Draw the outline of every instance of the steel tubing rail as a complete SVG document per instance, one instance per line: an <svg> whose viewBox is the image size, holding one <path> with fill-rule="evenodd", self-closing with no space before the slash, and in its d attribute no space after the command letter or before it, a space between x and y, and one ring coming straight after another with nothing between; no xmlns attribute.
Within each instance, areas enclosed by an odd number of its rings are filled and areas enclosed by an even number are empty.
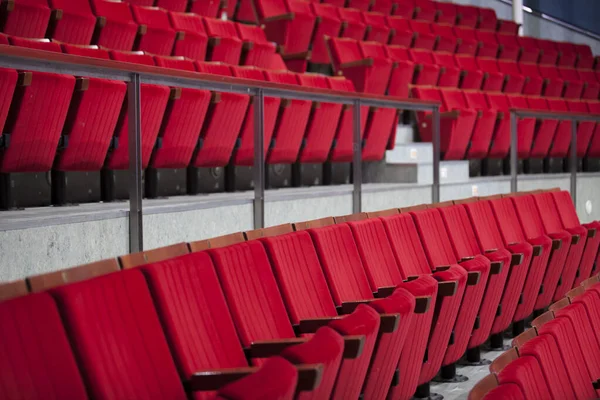
<svg viewBox="0 0 600 400"><path fill-rule="evenodd" d="M522 109L510 109L510 150L511 192L518 192L518 118L552 119L562 121L571 121L571 139L569 157L570 191L574 203L576 204L577 188L577 167L578 163L577 156L577 123L584 121L593 121L600 122L600 115L593 115L574 113L564 113L552 112L534 111Z"/></svg>
<svg viewBox="0 0 600 400"><path fill-rule="evenodd" d="M130 252L143 251L143 190L141 106L141 84L149 84L252 95L254 108L254 229L264 228L265 180L264 127L264 96L353 105L353 213L361 212L362 190L362 151L360 111L361 106L432 112L434 165L432 196L434 202L439 201L440 123L439 103L391 98L365 94L319 90L237 78L211 76L193 72L179 71L106 60L101 60L23 48L0 45L0 67L31 71L37 71L113 80L127 82L129 159L129 236Z"/></svg>

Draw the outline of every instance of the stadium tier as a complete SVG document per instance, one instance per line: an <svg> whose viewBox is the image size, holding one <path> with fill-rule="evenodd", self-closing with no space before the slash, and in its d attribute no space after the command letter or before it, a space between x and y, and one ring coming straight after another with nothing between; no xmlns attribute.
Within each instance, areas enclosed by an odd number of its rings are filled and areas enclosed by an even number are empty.
<svg viewBox="0 0 600 400"><path fill-rule="evenodd" d="M475 386L469 398L542 399L549 393L558 398L591 399L597 397L600 343L597 339L599 279L598 271L599 223L580 225L568 191L553 190L519 193L328 218L249 231L122 256L0 285L1 398L158 398L239 399L405 399L430 397L429 384L432 379L456 379L454 364L463 358L478 363L481 344L538 312L530 330L515 330L514 347L490 364L491 375ZM492 339L489 345L502 347L502 341ZM515 219L504 218L508 211Z"/></svg>
<svg viewBox="0 0 600 400"><path fill-rule="evenodd" d="M74 62L85 57L328 90L359 92L438 102L441 106L441 159L474 161L476 174L493 175L507 173L510 139L509 111L514 108L538 111L597 115L600 110L600 67L589 46L518 36L518 24L498 19L493 9L424 0L321 1L291 0L192 1L152 0L126 2L98 0L8 0L1 3L0 44L74 55ZM0 123L3 127L0 143L0 207L11 208L117 200L127 198L128 150L126 84L116 81L43 72L0 69ZM177 195L253 189L253 103L248 95L142 84L142 161L145 177L145 197L152 198ZM304 186L350 182L350 169L345 167L352 161L352 108L329 103L267 98L264 107L264 137L268 187ZM569 121L523 118L518 121L520 169L530 173L566 171L571 138ZM367 162L384 160L386 150L393 149L397 123L408 118L397 109L365 108L361 113L362 157ZM600 126L594 121L579 122L577 146L578 168L588 171L600 170ZM421 112L409 118L414 124L417 140L432 142L431 113ZM340 169L342 177L331 171Z"/></svg>

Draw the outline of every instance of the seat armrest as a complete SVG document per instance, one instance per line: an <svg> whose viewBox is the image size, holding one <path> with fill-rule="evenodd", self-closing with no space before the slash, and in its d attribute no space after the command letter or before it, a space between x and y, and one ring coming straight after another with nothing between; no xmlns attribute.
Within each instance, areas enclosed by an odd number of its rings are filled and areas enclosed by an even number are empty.
<svg viewBox="0 0 600 400"><path fill-rule="evenodd" d="M600 390L600 379L598 379L592 382L593 384L593 388L596 390Z"/></svg>
<svg viewBox="0 0 600 400"><path fill-rule="evenodd" d="M363 66L371 66L374 64L374 60L371 58L364 58L366 59L352 61L350 62L340 64L340 68L349 68Z"/></svg>
<svg viewBox="0 0 600 400"><path fill-rule="evenodd" d="M464 256L466 257L462 257L459 261L459 263L460 263L467 261L472 260L476 257L472 256Z"/></svg>
<svg viewBox="0 0 600 400"><path fill-rule="evenodd" d="M214 391L234 381L238 380L258 371L259 367L243 367L239 368L235 368L219 369L208 371L195 372L184 384L185 389L189 392L202 391Z"/></svg>
<svg viewBox="0 0 600 400"><path fill-rule="evenodd" d="M533 251L532 255L535 257L541 256L543 252L543 247L540 245L534 245L533 247Z"/></svg>
<svg viewBox="0 0 600 400"><path fill-rule="evenodd" d="M483 252L486 254L493 253L498 251L498 249L496 248L490 248L492 249L488 249Z"/></svg>
<svg viewBox="0 0 600 400"><path fill-rule="evenodd" d="M511 257L511 266L515 266L520 265L523 263L524 258L524 254L522 253L513 253Z"/></svg>
<svg viewBox="0 0 600 400"><path fill-rule="evenodd" d="M588 228L588 231L587 238L594 238L596 235L596 228Z"/></svg>
<svg viewBox="0 0 600 400"><path fill-rule="evenodd" d="M138 29L137 34L140 35L145 35L147 32L147 25L142 24L138 26Z"/></svg>
<svg viewBox="0 0 600 400"><path fill-rule="evenodd" d="M365 335L346 335L348 336L343 336L344 340L344 348L343 359L356 359L361 355L364 348L365 340Z"/></svg>
<svg viewBox="0 0 600 400"><path fill-rule="evenodd" d="M447 281L443 282L438 282L438 288L437 297L449 297L453 296L457 293L458 287L458 282L456 281Z"/></svg>
<svg viewBox="0 0 600 400"><path fill-rule="evenodd" d="M493 275L500 274L502 270L503 264L503 262L501 261L492 261L490 265L490 275Z"/></svg>
<svg viewBox="0 0 600 400"><path fill-rule="evenodd" d="M243 52L244 51L248 51L254 48L254 42L248 41L244 41L242 45Z"/></svg>
<svg viewBox="0 0 600 400"><path fill-rule="evenodd" d="M211 47L217 46L220 44L221 38L219 37L210 37L208 40L208 45Z"/></svg>
<svg viewBox="0 0 600 400"><path fill-rule="evenodd" d="M504 113L503 111L499 111L497 114L497 119L499 120L504 119Z"/></svg>
<svg viewBox="0 0 600 400"><path fill-rule="evenodd" d="M414 312L416 314L423 314L429 311L431 304L431 297L429 296L418 296L414 298L416 300Z"/></svg>
<svg viewBox="0 0 600 400"><path fill-rule="evenodd" d="M400 315L396 313L391 314L380 314L380 324L379 333L391 333L395 332L398 328L400 320Z"/></svg>
<svg viewBox="0 0 600 400"><path fill-rule="evenodd" d="M433 272L438 272L445 271L449 269L450 269L450 265L444 265L442 266L437 266L434 270Z"/></svg>
<svg viewBox="0 0 600 400"><path fill-rule="evenodd" d="M58 21L62 19L63 15L63 10L61 9L53 9L51 13L51 20L54 21Z"/></svg>
<svg viewBox="0 0 600 400"><path fill-rule="evenodd" d="M384 298L389 296L395 291L396 287L397 286L390 286L386 287L381 287L377 289L377 292L374 292L374 297L377 298Z"/></svg>
<svg viewBox="0 0 600 400"><path fill-rule="evenodd" d="M572 235L571 244L573 245L578 244L580 240L580 236L578 234L574 234Z"/></svg>
<svg viewBox="0 0 600 400"><path fill-rule="evenodd" d="M289 338L287 339L280 339L260 341L252 342L249 348L245 348L246 355L250 358L265 358L280 354L283 350L290 346L301 344L308 340L305 338Z"/></svg>
<svg viewBox="0 0 600 400"><path fill-rule="evenodd" d="M287 13L268 17L264 18L262 22L270 22L284 20L293 20L295 16L296 15L293 12Z"/></svg>
<svg viewBox="0 0 600 400"><path fill-rule="evenodd" d="M468 286L472 286L476 285L480 282L481 274L479 271L470 271L469 273L468 271L467 284Z"/></svg>
<svg viewBox="0 0 600 400"><path fill-rule="evenodd" d="M358 301L347 302L343 302L342 305L336 307L337 310L339 315L349 314L353 312L360 304L367 304L373 300L356 300Z"/></svg>
<svg viewBox="0 0 600 400"><path fill-rule="evenodd" d="M327 317L317 318L302 320L296 325L294 325L294 329L297 334L315 333L320 327L327 326L330 322L344 318L341 316L337 316L333 317Z"/></svg>
<svg viewBox="0 0 600 400"><path fill-rule="evenodd" d="M562 248L562 241L559 239L553 238L552 241L552 250L558 250Z"/></svg>
<svg viewBox="0 0 600 400"><path fill-rule="evenodd" d="M282 53L281 55L284 60L299 60L297 59L304 60L310 60L312 54L311 51L304 51L306 52L292 53Z"/></svg>

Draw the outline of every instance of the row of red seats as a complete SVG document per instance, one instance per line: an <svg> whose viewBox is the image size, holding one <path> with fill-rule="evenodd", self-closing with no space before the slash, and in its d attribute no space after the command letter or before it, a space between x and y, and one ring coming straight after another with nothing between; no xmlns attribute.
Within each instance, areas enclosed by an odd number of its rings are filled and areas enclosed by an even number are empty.
<svg viewBox="0 0 600 400"><path fill-rule="evenodd" d="M196 371L248 366L242 347L253 364L261 364L260 358L280 352L286 344L297 344L299 335L326 325L346 337L335 350L324 347L303 352L286 349L281 355L296 363L324 364L323 381L317 390L337 398L388 398L409 399L420 384L417 397L427 397L428 383L442 367L442 378L469 348L471 354L492 335L501 337L512 321L520 322L534 311L542 309L590 276L599 251L598 223L581 226L568 192L547 192L459 202L326 219L295 224L295 233L290 224L188 244L191 256L185 243L120 258L123 269L151 263L119 273L115 259L29 278L28 286L33 292L50 291L0 303L4 332L12 332L15 325L29 329L29 336L40 332L36 324L42 311L15 312L44 297L49 306L42 314L49 319L58 315L52 308L52 296L57 303L90 392L99 397L108 390L158 390L156 381L162 382L162 397L181 397L182 389L167 349L168 342L182 380L193 379ZM0 361L38 372L45 364L35 357L16 364L26 343L8 334L13 356ZM15 373L9 384L21 382L32 374ZM122 357L116 363L111 354L134 354L138 357ZM45 330L44 340L60 343L50 332ZM60 378L78 382L78 376L61 373ZM63 335L59 321L45 325L58 327L53 334ZM27 314L26 321L14 322L13 318ZM8 290L18 287L26 289L26 284L16 282ZM114 335L136 339L114 341ZM166 343L159 324L163 325Z"/></svg>
<svg viewBox="0 0 600 400"><path fill-rule="evenodd" d="M511 349L500 356L490 366L491 374L482 379L473 389L469 396L470 400L484 400L507 399L521 400L537 398L583 399L596 399L600 394L600 338L597 333L600 326L600 277L596 275L568 293L566 297L550 306L550 310L532 321L532 328L515 338Z"/></svg>
<svg viewBox="0 0 600 400"><path fill-rule="evenodd" d="M328 38L326 42L334 71L352 80L358 91L379 94L387 94L400 97L408 97L410 84L493 91L540 96L597 100L600 95L600 72L587 69L576 69L568 67L560 67L508 60L499 60L487 57L478 57L425 50L343 38Z"/></svg>
<svg viewBox="0 0 600 400"><path fill-rule="evenodd" d="M510 149L510 109L514 108L545 112L588 114L600 114L600 102L596 101L592 102L510 94L429 87L413 87L412 92L413 97L420 100L438 101L441 105L441 146L442 158L447 160L474 159L503 159L508 156ZM568 157L571 141L571 122L548 119L523 118L518 120L518 159L564 158ZM600 158L600 124L593 122L579 122L577 134L577 156L581 158L585 157ZM432 142L431 113L417 113L418 129L421 141Z"/></svg>
<svg viewBox="0 0 600 400"><path fill-rule="evenodd" d="M0 170L2 174L51 171L74 171L127 170L129 163L128 151L126 87L125 83L93 78L83 78L40 72L19 72L6 69L2 71L4 89L0 125L4 126ZM248 95L225 93L212 93L202 90L170 88L156 85L142 84L142 168L160 169L224 167L229 164L241 166L253 166L253 105ZM267 164L350 162L352 158L352 107L301 100L288 101L277 98L265 98L264 140ZM42 50L149 65L286 84L344 91L355 91L350 80L310 74L297 74L287 71L272 71L214 63L194 62L186 59L152 56L143 53L110 51L82 46L64 45L42 40L10 38L11 44ZM362 112L363 155L365 161L382 159L391 134L395 129L398 111L391 109L364 108ZM108 193L104 198L110 200Z"/></svg>

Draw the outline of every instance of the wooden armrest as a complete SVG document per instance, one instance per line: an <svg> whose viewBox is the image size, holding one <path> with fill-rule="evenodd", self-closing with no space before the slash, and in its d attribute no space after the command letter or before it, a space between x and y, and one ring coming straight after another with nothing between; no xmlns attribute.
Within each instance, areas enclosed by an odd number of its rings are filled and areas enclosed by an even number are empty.
<svg viewBox="0 0 600 400"><path fill-rule="evenodd" d="M596 235L596 228L589 228L588 231L587 238L594 238Z"/></svg>
<svg viewBox="0 0 600 400"><path fill-rule="evenodd" d="M523 263L524 258L524 254L522 253L513 253L511 259L511 266L515 266L520 265Z"/></svg>
<svg viewBox="0 0 600 400"><path fill-rule="evenodd" d="M456 281L448 281L444 282L438 282L438 290L437 297L450 297L455 295L457 291L458 287L458 282Z"/></svg>
<svg viewBox="0 0 600 400"><path fill-rule="evenodd" d="M32 72L28 71L23 71L18 73L18 78L17 85L21 87L26 87L31 85L33 75Z"/></svg>
<svg viewBox="0 0 600 400"><path fill-rule="evenodd" d="M409 282L415 280L419 278L419 276L411 276L407 277L404 281L403 279L403 282Z"/></svg>
<svg viewBox="0 0 600 400"><path fill-rule="evenodd" d="M210 37L208 40L208 45L212 47L217 46L220 44L220 37Z"/></svg>
<svg viewBox="0 0 600 400"><path fill-rule="evenodd" d="M221 100L221 93L217 92L211 92L211 104L216 104L220 102Z"/></svg>
<svg viewBox="0 0 600 400"><path fill-rule="evenodd" d="M296 15L292 12L284 14L268 17L264 18L262 22L270 22L284 20L293 20L295 16Z"/></svg>
<svg viewBox="0 0 600 400"><path fill-rule="evenodd" d="M356 300L358 301L347 302L343 302L341 306L336 307L339 315L349 314L353 312L360 304L367 304L373 300Z"/></svg>
<svg viewBox="0 0 600 400"><path fill-rule="evenodd" d="M509 75L505 75L504 78L504 82L508 82L510 80L510 76Z"/></svg>
<svg viewBox="0 0 600 400"><path fill-rule="evenodd" d="M82 92L88 90L89 86L89 78L85 77L77 77L76 80L75 90L78 91Z"/></svg>
<svg viewBox="0 0 600 400"><path fill-rule="evenodd" d="M429 311L431 303L431 297L429 296L418 296L414 298L416 300L414 312L416 314L423 314Z"/></svg>
<svg viewBox="0 0 600 400"><path fill-rule="evenodd" d="M492 249L488 249L483 252L486 254L493 253L498 251L498 249L496 248L490 248Z"/></svg>
<svg viewBox="0 0 600 400"><path fill-rule="evenodd" d="M137 34L140 35L145 35L147 32L147 26L143 24L142 24L138 26L138 29Z"/></svg>
<svg viewBox="0 0 600 400"><path fill-rule="evenodd" d="M533 248L533 252L532 254L534 257L541 256L543 251L543 247L540 245L534 245Z"/></svg>
<svg viewBox="0 0 600 400"><path fill-rule="evenodd" d="M301 320L298 324L294 326L294 330L295 330L297 334L314 333L320 328L328 325L332 321L337 320L343 318L342 316L337 316L335 317L326 317L309 319L305 320Z"/></svg>
<svg viewBox="0 0 600 400"><path fill-rule="evenodd" d="M178 31L176 34L176 40L184 40L186 35L184 31Z"/></svg>
<svg viewBox="0 0 600 400"><path fill-rule="evenodd" d="M349 68L361 66L372 66L374 62L375 61L371 58L364 58L366 59L358 60L354 61L340 64L340 68Z"/></svg>
<svg viewBox="0 0 600 400"><path fill-rule="evenodd" d="M561 249L562 245L562 241L559 239L552 239L552 250L557 250Z"/></svg>
<svg viewBox="0 0 600 400"><path fill-rule="evenodd" d="M483 110L477 110L477 117L478 119L482 118L483 114Z"/></svg>
<svg viewBox="0 0 600 400"><path fill-rule="evenodd" d="M600 379L597 380L592 382L593 386L594 389L596 390L600 390Z"/></svg>
<svg viewBox="0 0 600 400"><path fill-rule="evenodd" d="M484 72L483 75L484 79L488 79L489 78L489 74L488 72Z"/></svg>
<svg viewBox="0 0 600 400"><path fill-rule="evenodd" d="M391 333L395 332L398 328L400 320L400 314L380 314L380 324L379 333Z"/></svg>
<svg viewBox="0 0 600 400"><path fill-rule="evenodd" d="M580 236L576 234L574 234L573 236L572 234L571 244L573 245L578 244L580 240Z"/></svg>
<svg viewBox="0 0 600 400"><path fill-rule="evenodd" d="M220 369L209 371L195 372L190 378L190 379L184 382L184 386L187 392L202 391L214 391L232 382L240 379L258 371L259 367L243 367L237 368Z"/></svg>
<svg viewBox="0 0 600 400"><path fill-rule="evenodd" d="M254 45L254 43L249 41L244 41L242 45L242 49L243 51L247 51L252 49Z"/></svg>
<svg viewBox="0 0 600 400"><path fill-rule="evenodd" d="M456 117L460 116L460 110L454 110L450 111L440 112L440 118L458 118ZM432 114L428 114L427 113L426 118L432 118Z"/></svg>
<svg viewBox="0 0 600 400"><path fill-rule="evenodd" d="M98 16L96 20L96 26L99 27L104 27L106 24L106 17L102 16Z"/></svg>
<svg viewBox="0 0 600 400"><path fill-rule="evenodd" d="M344 340L344 348L343 359L356 359L361 355L364 348L365 340L365 335L349 335L347 336L343 336Z"/></svg>
<svg viewBox="0 0 600 400"><path fill-rule="evenodd" d="M490 274L493 275L500 274L502 270L503 262L501 261L492 261L490 265Z"/></svg>
<svg viewBox="0 0 600 400"><path fill-rule="evenodd" d="M441 266L437 266L434 270L433 272L436 272L445 271L449 269L450 269L450 265L443 265Z"/></svg>
<svg viewBox="0 0 600 400"><path fill-rule="evenodd" d="M504 118L504 112L500 111L497 114L497 119L500 120Z"/></svg>
<svg viewBox="0 0 600 400"><path fill-rule="evenodd" d="M178 87L174 88L171 88L170 91L170 100L176 100L181 98L182 89Z"/></svg>
<svg viewBox="0 0 600 400"><path fill-rule="evenodd" d="M378 298L382 298L390 296L394 291L397 288L394 286L391 286L387 287L381 287L376 290L378 291L374 293L374 297Z"/></svg>
<svg viewBox="0 0 600 400"><path fill-rule="evenodd" d="M441 67L440 68L440 74L442 74L446 72L446 68L447 67L443 66Z"/></svg>
<svg viewBox="0 0 600 400"><path fill-rule="evenodd" d="M468 286L472 286L476 285L480 282L481 274L479 271L471 271L469 272L468 273L467 284Z"/></svg>
<svg viewBox="0 0 600 400"><path fill-rule="evenodd" d="M320 384L322 379L324 368L322 364L301 364L295 366L298 372L298 382L296 388L296 392L303 391L312 391L316 389Z"/></svg>
<svg viewBox="0 0 600 400"><path fill-rule="evenodd" d="M304 338L290 338L286 339L279 339L275 340L259 341L251 343L250 347L245 349L246 355L250 358L265 358L280 354L283 350L290 346L304 343L308 339Z"/></svg>
<svg viewBox="0 0 600 400"><path fill-rule="evenodd" d="M51 20L56 21L58 21L62 19L63 15L63 10L61 9L53 9L51 13Z"/></svg>
<svg viewBox="0 0 600 400"><path fill-rule="evenodd" d="M461 70L460 75L461 78L463 78L468 75L468 71L464 70Z"/></svg>
<svg viewBox="0 0 600 400"><path fill-rule="evenodd" d="M423 67L423 65L421 64L416 64L415 67L415 71L418 72L422 71Z"/></svg>
<svg viewBox="0 0 600 400"><path fill-rule="evenodd" d="M305 51L305 52L281 54L282 58L285 60L290 60L301 59L310 60L311 56L311 51Z"/></svg>
<svg viewBox="0 0 600 400"><path fill-rule="evenodd" d="M466 257L462 257L459 261L459 263L460 263L467 261L472 260L476 257L472 256L464 256Z"/></svg>

